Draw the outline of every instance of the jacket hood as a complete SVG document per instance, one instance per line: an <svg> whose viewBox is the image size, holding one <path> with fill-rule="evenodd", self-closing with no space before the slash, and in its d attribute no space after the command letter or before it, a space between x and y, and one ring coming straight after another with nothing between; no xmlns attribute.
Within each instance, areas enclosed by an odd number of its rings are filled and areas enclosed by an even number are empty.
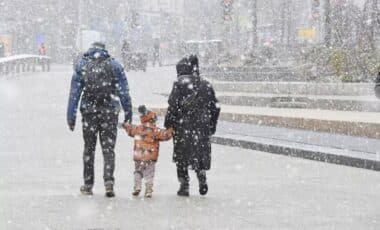
<svg viewBox="0 0 380 230"><path fill-rule="evenodd" d="M110 56L107 50L103 49L95 48L90 48L84 55L84 57L93 58L93 59L102 58L109 58Z"/></svg>
<svg viewBox="0 0 380 230"><path fill-rule="evenodd" d="M197 56L195 55L191 55L188 57L186 57L182 59L177 63L176 68L177 72L177 76L186 75L190 75L196 73L198 76L199 74L199 61Z"/></svg>
<svg viewBox="0 0 380 230"><path fill-rule="evenodd" d="M179 75L177 81L180 85L187 86L187 87L190 86L189 90L190 89L195 88L198 86L199 86L201 80L200 76L199 76L195 74L186 75L188 74L184 75Z"/></svg>

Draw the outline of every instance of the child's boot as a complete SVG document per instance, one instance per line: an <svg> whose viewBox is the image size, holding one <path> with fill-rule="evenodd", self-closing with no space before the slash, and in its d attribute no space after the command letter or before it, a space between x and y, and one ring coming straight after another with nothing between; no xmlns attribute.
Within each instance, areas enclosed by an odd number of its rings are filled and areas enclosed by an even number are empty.
<svg viewBox="0 0 380 230"><path fill-rule="evenodd" d="M140 194L141 190L141 188L136 186L134 186L134 191L132 193L133 196L138 196Z"/></svg>
<svg viewBox="0 0 380 230"><path fill-rule="evenodd" d="M153 189L153 185L151 184L146 184L146 188L145 195L146 198L150 198L152 197Z"/></svg>

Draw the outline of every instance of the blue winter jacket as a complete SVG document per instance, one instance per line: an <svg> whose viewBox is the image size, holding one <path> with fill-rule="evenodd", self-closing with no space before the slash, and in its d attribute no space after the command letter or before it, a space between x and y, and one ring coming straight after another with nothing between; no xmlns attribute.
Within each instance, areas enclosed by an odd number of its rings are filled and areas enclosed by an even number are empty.
<svg viewBox="0 0 380 230"><path fill-rule="evenodd" d="M90 58L100 57L105 58L110 58L110 56L106 50L94 48L90 48L76 64L74 69L74 73L72 77L71 84L71 88L69 98L67 113L67 121L69 125L75 124L77 110L78 106L84 87L84 80L82 74L82 70ZM115 60L111 58L111 63L113 75L117 81L117 95L119 99L117 101L117 97L113 98L109 107L106 112L118 113L120 110L120 102L125 114L125 120L130 120L132 117L131 99L129 93L129 89L127 79L124 72L123 67ZM81 103L80 110L83 114L87 113L91 113L93 111L86 111L87 103L83 97Z"/></svg>

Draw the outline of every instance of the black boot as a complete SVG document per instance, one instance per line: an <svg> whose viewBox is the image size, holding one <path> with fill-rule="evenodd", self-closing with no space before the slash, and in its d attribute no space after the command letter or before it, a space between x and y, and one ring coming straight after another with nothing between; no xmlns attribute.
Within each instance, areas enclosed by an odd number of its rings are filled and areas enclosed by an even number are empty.
<svg viewBox="0 0 380 230"><path fill-rule="evenodd" d="M189 184L183 183L181 183L180 186L179 191L178 189L177 195L180 196L188 197L189 195Z"/></svg>
<svg viewBox="0 0 380 230"><path fill-rule="evenodd" d="M187 166L179 165L177 163L177 174L178 180L180 184L180 187L177 193L178 196L189 196L189 181L190 179L188 174L188 170Z"/></svg>
<svg viewBox="0 0 380 230"><path fill-rule="evenodd" d="M199 191L200 195L206 195L208 191L208 187L207 183L201 183L203 184L199 184Z"/></svg>
<svg viewBox="0 0 380 230"><path fill-rule="evenodd" d="M206 195L208 191L208 187L206 177L206 171L204 170L200 170L202 171L197 172L197 175L199 183L199 191L200 195Z"/></svg>
<svg viewBox="0 0 380 230"><path fill-rule="evenodd" d="M111 198L115 196L115 195L114 191L113 186L112 184L109 184L105 186L106 188L105 196L109 198Z"/></svg>
<svg viewBox="0 0 380 230"><path fill-rule="evenodd" d="M93 195L92 188L92 186L84 185L80 187L80 192L84 195Z"/></svg>

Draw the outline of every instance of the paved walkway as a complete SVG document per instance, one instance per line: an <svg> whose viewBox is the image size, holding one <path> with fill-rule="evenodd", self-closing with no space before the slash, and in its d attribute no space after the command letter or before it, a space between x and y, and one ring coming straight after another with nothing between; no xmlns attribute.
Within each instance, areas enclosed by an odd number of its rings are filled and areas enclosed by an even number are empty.
<svg viewBox="0 0 380 230"><path fill-rule="evenodd" d="M343 111L322 110L312 109L296 109L274 108L262 107L242 106L238 106L222 105L222 112L229 113L234 113L250 115L260 115L282 117L297 118L310 119L330 121L339 121L354 122L369 123L380 124L380 113L372 112L365 112Z"/></svg>
<svg viewBox="0 0 380 230"><path fill-rule="evenodd" d="M221 121L218 126L218 130L216 134L212 139L214 143L222 144L230 146L237 146L243 148L277 154L337 164L380 171L380 140L374 139L317 132L293 129L272 127Z"/></svg>
<svg viewBox="0 0 380 230"><path fill-rule="evenodd" d="M302 98L306 98L312 100L324 100L345 101L350 101L371 102L377 102L380 100L374 96L376 95L370 96L352 96L330 95L318 95L296 94L272 94L258 93L236 92L217 92L217 96L245 97L260 98L270 98L281 97Z"/></svg>
<svg viewBox="0 0 380 230"><path fill-rule="evenodd" d="M339 121L356 122L380 124L380 113L372 112L337 111L313 109L297 109L275 108L244 106L222 105L222 112L248 114L255 115L278 116L282 117L299 118L333 121ZM146 104L154 108L158 108L167 109L167 95L169 95L172 87L173 82L176 78L174 67L166 67L162 69L152 69L146 74L139 72L134 72L128 73L131 91L135 105L140 104ZM362 96L357 99L371 98L373 101L373 97ZM336 98L342 99L346 96L334 96ZM230 94L232 92L225 92L220 95ZM315 96L323 98L325 96Z"/></svg>
<svg viewBox="0 0 380 230"><path fill-rule="evenodd" d="M338 150L343 150L364 153L372 155L380 161L380 140L367 138L333 134L316 132L304 130L291 129L274 127L269 127L251 124L233 123L232 122L220 121L218 124L218 130L217 135L221 136L226 135L237 135L251 137L271 139L273 141L283 141L320 147L330 148Z"/></svg>
<svg viewBox="0 0 380 230"><path fill-rule="evenodd" d="M209 174L210 193L205 197L200 197L197 193L197 186L192 173L191 198L180 198L175 195L178 186L175 175L175 169L171 159L172 143L168 142L163 144L160 158L157 168L153 199L145 200L141 198L133 199L131 195L133 166L132 157L132 140L120 131L117 144L116 199L105 199L101 179L102 157L98 150L96 161L96 178L95 195L91 198L80 196L78 190L81 183L82 163L82 145L79 118L77 129L74 133L68 131L65 121L65 114L70 76L64 72L55 72L50 73L36 73L0 80L0 188L0 229L66 229L75 230L102 229L106 230L131 229L286 229L378 230L380 221L380 176L377 172L275 155L254 151L217 145L213 145L213 158L212 169ZM135 82L131 76L131 92L135 95L145 95L133 88L133 84L143 84L143 81ZM135 98L134 101L148 101L150 98ZM147 72L159 74L160 71Z"/></svg>
<svg viewBox="0 0 380 230"><path fill-rule="evenodd" d="M299 94L316 95L340 95L345 96L349 95L356 96L372 96L374 93L374 87L373 83L343 83L339 82L335 83L326 83L304 82L231 82L233 81L228 82L212 81L213 84L217 90L224 91L228 91L253 93L271 93L278 94L276 93L295 95Z"/></svg>

